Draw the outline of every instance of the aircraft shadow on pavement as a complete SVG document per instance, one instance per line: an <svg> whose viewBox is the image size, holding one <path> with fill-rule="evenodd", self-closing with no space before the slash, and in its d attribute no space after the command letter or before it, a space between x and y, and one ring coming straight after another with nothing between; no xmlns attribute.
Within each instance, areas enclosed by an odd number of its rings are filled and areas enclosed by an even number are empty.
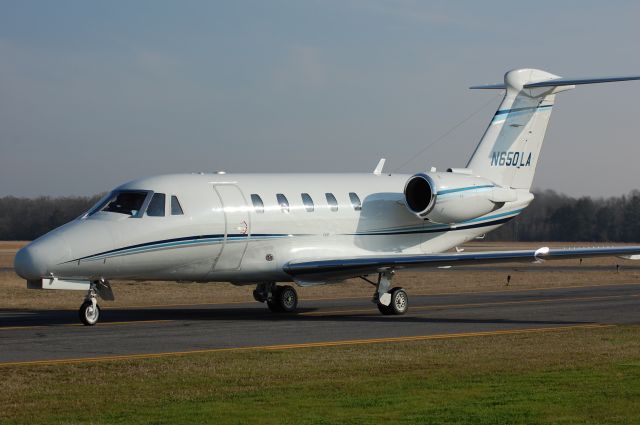
<svg viewBox="0 0 640 425"><path fill-rule="evenodd" d="M203 321L252 321L275 322L343 322L408 323L443 323L549 325L565 325L593 323L589 320L579 321L555 320L523 320L500 318L452 318L442 317L442 311L438 311L438 317L429 315L429 312L421 311L419 316L409 311L405 316L382 316L374 307L369 311L339 313L311 308L302 308L295 314L272 313L260 306L254 308L180 308L102 309L100 322L96 325L99 329L100 324L110 325L108 323L129 322L169 321L185 323ZM70 310L18 310L0 309L0 330L4 327L35 326L47 326L79 324L78 313Z"/></svg>

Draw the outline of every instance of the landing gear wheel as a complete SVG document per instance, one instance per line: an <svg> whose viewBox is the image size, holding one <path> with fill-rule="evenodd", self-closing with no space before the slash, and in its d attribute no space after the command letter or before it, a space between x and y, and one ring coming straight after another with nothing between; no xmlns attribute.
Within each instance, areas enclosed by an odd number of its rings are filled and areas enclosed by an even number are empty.
<svg viewBox="0 0 640 425"><path fill-rule="evenodd" d="M404 289L399 287L391 289L391 302L390 307L393 315L402 315L406 313L408 309L409 300L408 295Z"/></svg>
<svg viewBox="0 0 640 425"><path fill-rule="evenodd" d="M84 325L90 326L95 325L98 321L100 313L100 309L98 305L93 303L92 301L86 300L81 306L79 310L79 315L80 319Z"/></svg>
<svg viewBox="0 0 640 425"><path fill-rule="evenodd" d="M278 292L278 302L283 312L287 312L288 313L293 312L296 310L298 302L298 297L297 293L293 287L289 286L283 286Z"/></svg>
<svg viewBox="0 0 640 425"><path fill-rule="evenodd" d="M389 306L386 306L380 303L377 304L379 310L382 314L387 315L401 315L405 314L408 310L408 296L405 290L399 287L397 287L388 292L391 294L391 301Z"/></svg>
<svg viewBox="0 0 640 425"><path fill-rule="evenodd" d="M267 301L267 305L272 312L281 312L290 313L295 311L297 307L298 301L297 293L293 287L289 286L284 286L282 287L277 287L273 290L271 299Z"/></svg>

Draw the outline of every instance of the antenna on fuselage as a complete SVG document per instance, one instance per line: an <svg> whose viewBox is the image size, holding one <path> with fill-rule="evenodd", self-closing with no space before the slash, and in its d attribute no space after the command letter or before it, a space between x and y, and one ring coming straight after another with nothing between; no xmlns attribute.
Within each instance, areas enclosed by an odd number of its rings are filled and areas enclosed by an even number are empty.
<svg viewBox="0 0 640 425"><path fill-rule="evenodd" d="M381 158L378 163L373 172L374 175L381 175L385 164L386 160L385 158Z"/></svg>

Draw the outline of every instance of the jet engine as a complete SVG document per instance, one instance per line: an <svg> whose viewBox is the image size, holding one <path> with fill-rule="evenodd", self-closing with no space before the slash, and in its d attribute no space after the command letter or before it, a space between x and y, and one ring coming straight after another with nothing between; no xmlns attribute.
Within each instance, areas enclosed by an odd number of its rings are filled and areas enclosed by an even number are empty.
<svg viewBox="0 0 640 425"><path fill-rule="evenodd" d="M405 185L404 192L406 204L409 210L421 218L435 223L446 224L458 223L482 216L502 206L506 202L517 200L517 195L514 190L497 186L492 182L481 177L474 176L469 173L452 172L444 173L419 173L409 178Z"/></svg>

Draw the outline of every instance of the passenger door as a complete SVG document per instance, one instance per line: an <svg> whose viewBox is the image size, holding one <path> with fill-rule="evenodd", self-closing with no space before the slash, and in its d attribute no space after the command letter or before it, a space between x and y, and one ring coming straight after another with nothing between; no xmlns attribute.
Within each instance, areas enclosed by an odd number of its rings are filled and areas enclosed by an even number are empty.
<svg viewBox="0 0 640 425"><path fill-rule="evenodd" d="M218 185L214 185L213 188L221 203L225 218L225 234L222 251L214 266L214 272L237 270L239 269L250 238L250 222L249 209L247 205L243 194L239 187L233 184L222 184Z"/></svg>

